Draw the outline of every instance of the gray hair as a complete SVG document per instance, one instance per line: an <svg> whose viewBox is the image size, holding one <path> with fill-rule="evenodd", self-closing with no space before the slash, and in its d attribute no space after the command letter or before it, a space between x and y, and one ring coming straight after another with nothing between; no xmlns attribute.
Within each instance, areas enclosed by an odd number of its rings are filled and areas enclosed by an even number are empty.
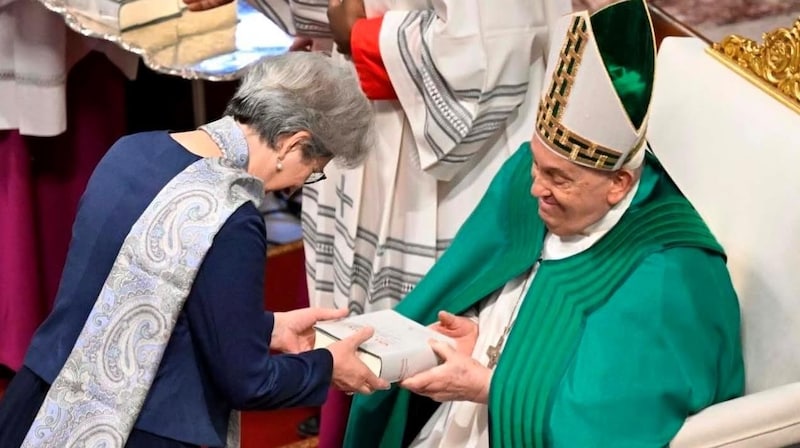
<svg viewBox="0 0 800 448"><path fill-rule="evenodd" d="M250 68L234 96L229 103L225 113L258 132L262 140L277 150L278 138L306 130L312 137L304 143L303 156L310 159L333 157L338 164L347 167L354 167L363 161L371 144L373 119L370 104L362 92L354 70L350 64L339 62L323 54L308 52L290 52L282 55L268 58Z"/></svg>

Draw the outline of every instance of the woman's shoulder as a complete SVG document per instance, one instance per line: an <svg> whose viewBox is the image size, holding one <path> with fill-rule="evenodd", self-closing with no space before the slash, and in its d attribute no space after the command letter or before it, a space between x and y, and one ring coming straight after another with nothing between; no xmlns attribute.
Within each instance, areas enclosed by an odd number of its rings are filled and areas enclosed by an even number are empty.
<svg viewBox="0 0 800 448"><path fill-rule="evenodd" d="M122 136L111 146L99 164L97 168L118 168L125 167L134 169L147 167L160 171L164 170L169 171L179 170L195 161L197 157L187 151L183 150L181 146L170 137L169 132L164 130L143 132Z"/></svg>
<svg viewBox="0 0 800 448"><path fill-rule="evenodd" d="M147 131L128 134L121 137L114 143L113 147L134 145L138 146L144 144L165 144L172 140L169 137L169 131L163 130L157 130L153 131Z"/></svg>

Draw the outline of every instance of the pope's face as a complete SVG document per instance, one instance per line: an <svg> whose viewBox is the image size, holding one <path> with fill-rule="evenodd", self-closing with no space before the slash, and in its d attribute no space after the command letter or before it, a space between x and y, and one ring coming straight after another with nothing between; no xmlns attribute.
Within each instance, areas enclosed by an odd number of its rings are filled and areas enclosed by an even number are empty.
<svg viewBox="0 0 800 448"><path fill-rule="evenodd" d="M581 234L588 227L599 220L617 203L624 198L626 191L621 191L616 181L617 173L609 173L577 165L553 152L544 145L536 135L531 142L534 161L532 167L533 186L530 193L538 199L539 215L551 233L564 237Z"/></svg>

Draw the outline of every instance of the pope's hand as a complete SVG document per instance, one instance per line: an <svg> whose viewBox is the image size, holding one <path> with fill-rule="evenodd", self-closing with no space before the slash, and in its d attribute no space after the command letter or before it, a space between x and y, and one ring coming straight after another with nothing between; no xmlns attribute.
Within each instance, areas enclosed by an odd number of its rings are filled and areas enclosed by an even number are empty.
<svg viewBox="0 0 800 448"><path fill-rule="evenodd" d="M467 317L457 316L445 311L440 311L438 315L439 321L429 327L440 333L453 339L456 343L456 350L460 353L467 356L471 356L473 352L479 333L479 328L477 323Z"/></svg>
<svg viewBox="0 0 800 448"><path fill-rule="evenodd" d="M442 402L449 401L468 401L487 404L492 371L468 356L460 353L445 343L437 341L430 341L431 346L436 354L443 360L442 364L401 381L399 385L417 394L426 396L436 401Z"/></svg>
<svg viewBox="0 0 800 448"><path fill-rule="evenodd" d="M184 4L186 4L188 9L192 11L202 11L215 8L232 2L235 0L183 0Z"/></svg>
<svg viewBox="0 0 800 448"><path fill-rule="evenodd" d="M332 384L337 388L348 393L358 392L364 394L369 394L379 389L389 389L389 383L375 376L372 372L357 356L357 350L359 346L370 338L375 333L371 327L364 327L351 336L331 344L326 348L331 352L333 359L333 371Z"/></svg>
<svg viewBox="0 0 800 448"><path fill-rule="evenodd" d="M338 319L345 317L348 313L347 309L306 308L287 312L274 313L274 322L270 346L271 349L287 353L298 353L310 350L314 347L315 339L315 333L313 326L319 321Z"/></svg>

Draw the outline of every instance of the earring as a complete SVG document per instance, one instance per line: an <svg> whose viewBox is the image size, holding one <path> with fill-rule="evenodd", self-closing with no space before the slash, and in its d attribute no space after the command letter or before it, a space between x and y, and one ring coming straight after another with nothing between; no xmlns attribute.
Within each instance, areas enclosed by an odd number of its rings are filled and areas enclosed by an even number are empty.
<svg viewBox="0 0 800 448"><path fill-rule="evenodd" d="M276 168L278 172L282 171L283 169L283 165L281 160L279 159L277 162Z"/></svg>

